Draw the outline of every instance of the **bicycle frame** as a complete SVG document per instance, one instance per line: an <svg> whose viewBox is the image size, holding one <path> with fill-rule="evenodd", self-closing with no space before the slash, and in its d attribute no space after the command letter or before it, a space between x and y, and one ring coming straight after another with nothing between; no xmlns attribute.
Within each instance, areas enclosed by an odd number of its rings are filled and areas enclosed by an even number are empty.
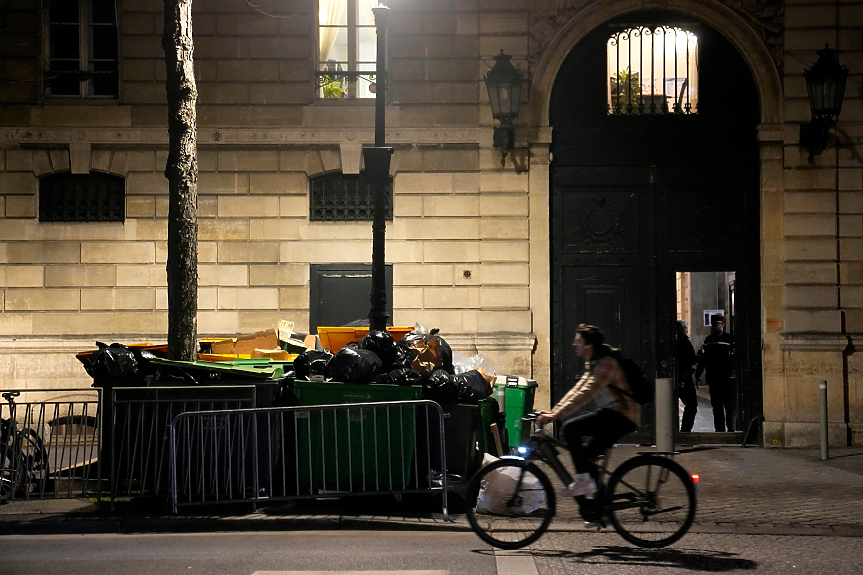
<svg viewBox="0 0 863 575"><path fill-rule="evenodd" d="M520 458L528 462L541 461L549 466L555 473L564 485L569 485L573 480L572 476L560 460L557 448L569 449L564 443L539 431L532 434L526 446L522 447L526 452L525 456ZM608 470L607 465L609 448L602 458L602 463L598 465L600 475L597 482L599 496L597 501L607 513L629 509L643 507L645 502L649 502L653 498L647 492L618 477L620 483L630 489L631 493L624 494L626 501L618 502L607 500L609 494L605 493L606 477L616 477L614 471ZM674 452L639 452L638 455L648 454L673 459ZM680 506L644 512L648 515L658 514L678 510ZM663 484L667 478L668 470L663 468L666 478L659 480Z"/></svg>

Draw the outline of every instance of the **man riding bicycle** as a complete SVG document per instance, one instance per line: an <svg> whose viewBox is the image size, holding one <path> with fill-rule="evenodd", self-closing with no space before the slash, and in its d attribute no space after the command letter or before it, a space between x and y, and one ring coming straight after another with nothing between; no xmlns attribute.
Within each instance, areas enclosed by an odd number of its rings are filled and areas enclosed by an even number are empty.
<svg viewBox="0 0 863 575"><path fill-rule="evenodd" d="M560 492L564 497L576 497L585 521L597 520L587 500L592 498L597 489L596 482L598 471L596 460L621 437L636 430L640 419L640 405L631 397L631 390L618 361L613 356L613 349L604 343L604 333L593 325L579 324L572 346L577 355L586 361L586 370L580 379L550 411L541 411L535 423L539 426L555 421L565 421L561 432L568 446L577 474L573 482ZM568 417L584 407L593 400L591 411L566 421ZM585 444L584 437L590 438Z"/></svg>

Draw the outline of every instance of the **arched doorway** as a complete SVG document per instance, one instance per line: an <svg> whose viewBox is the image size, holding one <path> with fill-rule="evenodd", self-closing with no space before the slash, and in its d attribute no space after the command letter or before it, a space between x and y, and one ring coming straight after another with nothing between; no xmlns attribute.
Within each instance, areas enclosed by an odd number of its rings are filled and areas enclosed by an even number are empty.
<svg viewBox="0 0 863 575"><path fill-rule="evenodd" d="M606 331L609 341L640 362L647 373L672 378L676 360L675 321L680 315L681 277L715 278L716 298L712 304L690 302L688 318L697 317L706 309L725 309L736 341L736 435L717 438L734 441L752 418L761 415L759 248L759 151L756 128L759 122L758 94L748 67L739 53L722 35L701 22L668 12L637 12L616 18L597 28L574 47L559 69L550 98L550 124L553 128L550 208L552 291L553 402L575 383L582 370L569 344L578 322L595 323ZM635 73L632 69L609 73L608 41L613 35L642 26L652 29L666 26L691 32L698 40L697 67L697 113L674 113L674 100L670 101L670 113L620 113L620 103L609 96L611 78ZM639 440L650 441L653 428L653 412L643 414Z"/></svg>

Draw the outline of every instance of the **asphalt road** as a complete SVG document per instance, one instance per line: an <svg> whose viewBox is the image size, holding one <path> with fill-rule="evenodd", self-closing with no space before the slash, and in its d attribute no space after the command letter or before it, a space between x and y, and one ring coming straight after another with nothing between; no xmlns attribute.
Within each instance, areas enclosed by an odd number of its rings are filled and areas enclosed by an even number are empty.
<svg viewBox="0 0 863 575"><path fill-rule="evenodd" d="M863 546L859 538L833 537L691 534L675 545L665 550L644 550L630 546L613 533L548 533L529 551L496 553L470 533L402 531L329 531L146 535L98 535L12 536L0 537L0 572L4 575L174 575L178 574L281 575L308 572L337 575L362 571L390 575L557 575L707 573L802 574L858 575L863 572Z"/></svg>

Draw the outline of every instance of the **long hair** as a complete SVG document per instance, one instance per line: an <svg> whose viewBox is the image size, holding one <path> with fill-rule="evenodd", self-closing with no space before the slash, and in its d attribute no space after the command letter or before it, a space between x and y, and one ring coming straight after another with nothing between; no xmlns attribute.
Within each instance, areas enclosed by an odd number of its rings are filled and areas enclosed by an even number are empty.
<svg viewBox="0 0 863 575"><path fill-rule="evenodd" d="M598 327L586 324L579 324L577 328L576 333L581 336L582 339L586 345L592 345L595 349L600 347L605 342L604 334Z"/></svg>

